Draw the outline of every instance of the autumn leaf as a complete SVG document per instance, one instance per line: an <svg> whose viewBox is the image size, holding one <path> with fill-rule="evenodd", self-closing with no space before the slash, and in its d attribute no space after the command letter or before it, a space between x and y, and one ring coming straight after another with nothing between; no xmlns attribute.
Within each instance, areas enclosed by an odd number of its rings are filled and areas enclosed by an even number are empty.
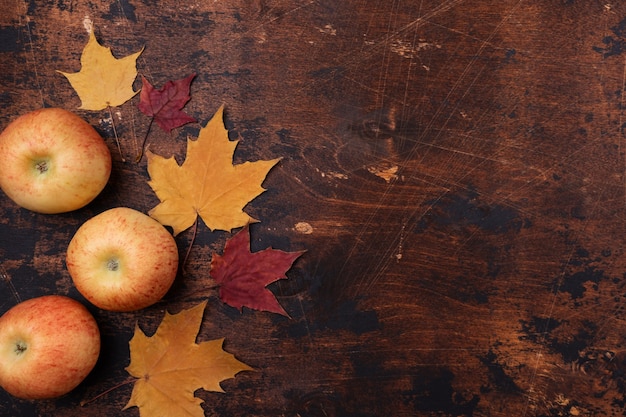
<svg viewBox="0 0 626 417"><path fill-rule="evenodd" d="M224 392L219 382L234 377L237 373L253 369L222 349L224 339L219 339L196 343L196 338L201 324L206 302L174 315L167 313L153 336L149 337L137 326L133 337L130 342L130 364L126 369L130 375L138 378L134 385L131 397L124 409L135 406L139 408L141 417L179 417L183 416L204 417L204 412L201 406L202 400L194 396L194 392L201 388L207 391Z"/></svg>
<svg viewBox="0 0 626 417"><path fill-rule="evenodd" d="M256 221L242 210L250 201L266 190L261 186L268 172L280 159L264 160L233 165L232 160L238 141L230 141L223 123L223 105L200 132L197 140L188 139L186 159L180 166L173 157L167 158L148 152L148 171L150 178L149 184L161 202L148 213L163 225L171 226L175 235L191 227L197 220L198 215L211 230L221 230L228 231Z"/></svg>
<svg viewBox="0 0 626 417"><path fill-rule="evenodd" d="M219 285L219 295L222 301L240 310L244 306L254 309L288 315L276 299L274 295L266 286L275 281L286 278L286 273L291 267L293 263L304 251L289 252L268 248L254 253L250 252L250 236L249 227L246 226L227 241L224 247L223 255L214 254L211 261L210 275Z"/></svg>
<svg viewBox="0 0 626 417"><path fill-rule="evenodd" d="M169 132L173 129L196 120L181 110L190 99L190 85L196 74L192 74L184 78L173 81L167 81L161 89L155 89L146 78L142 76L142 88L140 94L140 102L138 106L141 112L150 117L165 131Z"/></svg>
<svg viewBox="0 0 626 417"><path fill-rule="evenodd" d="M155 89L143 75L142 78L142 87L138 107L142 113L151 117L140 151L136 158L137 163L143 158L143 153L151 126L155 122L164 130L169 132L173 129L191 122L195 122L197 120L182 111L182 109L190 99L189 91L191 83L196 74L192 74L184 78L174 81L167 81L165 85L160 89Z"/></svg>
<svg viewBox="0 0 626 417"><path fill-rule="evenodd" d="M89 40L82 53L81 60L81 70L76 73L58 72L64 75L68 80L81 99L81 109L95 111L102 110L108 107L116 107L131 99L137 92L133 90L133 83L137 75L136 60L143 50L119 59L113 56L110 48L101 46L98 42L92 29Z"/></svg>

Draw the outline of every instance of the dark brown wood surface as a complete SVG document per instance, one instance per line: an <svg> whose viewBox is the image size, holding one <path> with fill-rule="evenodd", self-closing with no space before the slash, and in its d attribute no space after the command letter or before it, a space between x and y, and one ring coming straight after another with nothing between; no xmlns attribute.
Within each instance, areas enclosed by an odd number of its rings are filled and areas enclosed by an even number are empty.
<svg viewBox="0 0 626 417"><path fill-rule="evenodd" d="M147 184L146 162L132 163L150 122L137 108L138 96L112 111L126 163L116 151L109 112L77 111L81 101L58 70L78 72L81 51L88 39L86 28L93 23L98 40L120 58L144 47L137 69L157 86L196 71L187 111L200 121L167 134L153 127L149 137L151 151L183 161L187 136L194 137L222 103L231 137L240 139L235 161L282 158L263 183L268 190L245 209L260 222L252 226L253 249L307 250L282 281L270 286L291 318L244 309L243 313L221 303L209 275L210 254L220 251L229 234L209 231L202 223L185 270L163 302L136 313L109 313L89 306L101 327L104 348L96 369L74 393L57 400L28 402L0 393L0 416L139 416L137 408L122 411L132 389L128 384L81 408L79 404L127 379L128 344L137 323L147 332L155 331L165 311L176 312L207 298L209 302L199 341L226 337L225 349L256 369L223 382L225 393L197 391L208 416L617 416L626 414L626 176L625 110L626 6L623 2L563 0L489 0L485 1L265 0L202 1L146 0L35 1L3 0L0 6L0 129L20 114L46 105L74 110L99 130L111 148L115 163L110 183L98 199L80 211L61 215L38 215L19 208L0 193L0 264L7 276L0 283L0 313L22 299L55 292L83 300L73 286L64 264L65 247L81 222L110 207L127 206L146 212L159 202ZM176 237L182 255L190 245L190 232Z"/></svg>

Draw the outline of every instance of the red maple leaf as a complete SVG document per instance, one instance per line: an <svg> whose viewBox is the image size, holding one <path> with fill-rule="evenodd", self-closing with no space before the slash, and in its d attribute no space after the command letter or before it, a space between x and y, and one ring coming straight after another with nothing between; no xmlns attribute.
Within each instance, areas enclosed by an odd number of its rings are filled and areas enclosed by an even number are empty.
<svg viewBox="0 0 626 417"><path fill-rule="evenodd" d="M174 81L167 81L163 87L157 90L142 75L142 88L140 94L140 102L138 106L141 112L150 117L164 130L169 132L173 129L197 120L182 111L182 109L190 99L190 85L196 74L192 74L184 78Z"/></svg>
<svg viewBox="0 0 626 417"><path fill-rule="evenodd" d="M254 309L276 313L289 316L279 304L274 295L266 286L275 281L286 278L286 273L291 267L293 262L305 251L289 252L268 248L254 253L250 252L250 238L249 227L247 226L227 241L224 247L223 255L214 254L211 261L210 275L220 286L219 295L222 301L231 306L237 308L241 311L243 306Z"/></svg>

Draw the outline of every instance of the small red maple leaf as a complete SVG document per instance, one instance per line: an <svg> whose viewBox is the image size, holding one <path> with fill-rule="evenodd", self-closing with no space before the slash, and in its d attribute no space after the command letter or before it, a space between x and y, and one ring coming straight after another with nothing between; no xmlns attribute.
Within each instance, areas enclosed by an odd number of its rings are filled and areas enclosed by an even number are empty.
<svg viewBox="0 0 626 417"><path fill-rule="evenodd" d="M258 310L272 312L288 316L271 291L265 287L276 280L287 278L286 273L291 267L294 262L305 251L289 252L268 248L254 253L250 252L250 240L249 225L227 240L224 248L223 255L213 254L210 271L211 276L220 286L219 293L220 299L227 304L241 311L243 306Z"/></svg>
<svg viewBox="0 0 626 417"><path fill-rule="evenodd" d="M163 87L157 90L142 75L142 88L140 94L140 101L138 105L141 112L150 117L164 130L169 132L173 129L197 120L182 111L182 109L190 99L190 85L196 74L192 74L184 78L173 81L167 81Z"/></svg>

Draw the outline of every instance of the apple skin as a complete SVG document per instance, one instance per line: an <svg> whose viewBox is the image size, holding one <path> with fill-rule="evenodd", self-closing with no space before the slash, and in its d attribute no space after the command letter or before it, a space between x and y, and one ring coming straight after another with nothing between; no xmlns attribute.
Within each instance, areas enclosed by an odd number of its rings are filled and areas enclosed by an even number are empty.
<svg viewBox="0 0 626 417"><path fill-rule="evenodd" d="M83 304L69 297L58 295L47 295L23 301L10 309L0 317L0 386L15 397L25 399L43 399L54 398L67 394L81 383L94 367L98 359L100 351L100 332L95 319Z"/></svg>
<svg viewBox="0 0 626 417"><path fill-rule="evenodd" d="M43 108L22 115L9 124L0 135L0 187L10 199L20 206L35 212L51 214L76 210L88 204L103 190L110 176L112 164L110 150L100 135L91 125L74 113L60 108Z"/></svg>
<svg viewBox="0 0 626 417"><path fill-rule="evenodd" d="M67 269L77 289L89 302L102 309L112 311L133 311L143 309L161 300L170 288L177 274L179 255L175 240L168 230L157 221L143 213L127 207L117 207L98 214L82 224L72 238L67 248L66 261Z"/></svg>

